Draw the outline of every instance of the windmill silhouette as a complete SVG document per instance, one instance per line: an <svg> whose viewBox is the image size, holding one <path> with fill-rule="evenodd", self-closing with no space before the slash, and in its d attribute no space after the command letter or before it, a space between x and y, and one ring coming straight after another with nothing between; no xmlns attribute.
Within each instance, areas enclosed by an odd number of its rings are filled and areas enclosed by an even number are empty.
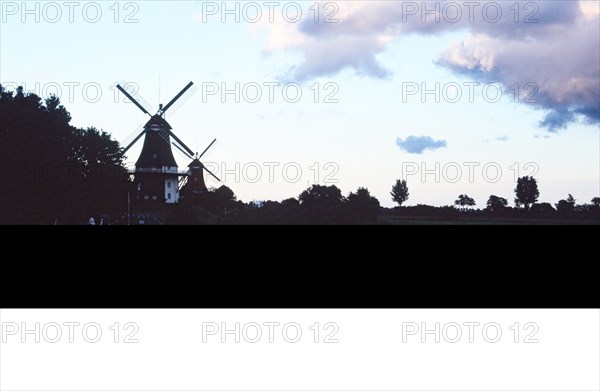
<svg viewBox="0 0 600 391"><path fill-rule="evenodd" d="M123 150L124 154L144 135L144 143L139 157L135 164L134 176L135 200L146 203L155 204L162 203L173 204L178 202L180 197L180 187L187 182L187 177L195 174L196 182L199 168L204 191L206 191L203 175L204 169L220 182L220 179L209 170L199 160L214 143L216 139L209 145L201 155L196 154L180 139L174 134L170 125L164 118L166 111L170 108L187 92L192 88L194 82L189 82L165 107L160 103L158 112L153 115L136 99L119 84L115 86L144 113L151 117L131 142ZM189 170L179 170L172 151L171 144L193 162L188 165Z"/></svg>

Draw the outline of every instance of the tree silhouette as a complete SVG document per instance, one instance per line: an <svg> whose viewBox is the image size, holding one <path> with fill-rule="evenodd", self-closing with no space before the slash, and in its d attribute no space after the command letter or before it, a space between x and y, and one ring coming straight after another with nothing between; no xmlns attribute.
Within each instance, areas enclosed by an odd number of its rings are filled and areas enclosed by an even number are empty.
<svg viewBox="0 0 600 391"><path fill-rule="evenodd" d="M300 207L302 214L302 223L321 224L342 224L352 221L352 216L348 212L346 206L346 199L343 197L340 189L334 185L329 186L313 185L301 193L299 197Z"/></svg>
<svg viewBox="0 0 600 391"><path fill-rule="evenodd" d="M111 139L109 134L93 128L81 129L70 126L71 116L55 95L44 100L32 93L25 94L20 86L13 94L0 85L0 203L0 224L48 224L85 223L92 215L99 222L101 215L122 215L127 209L127 190L129 185L128 174L122 163L122 152L117 142Z"/></svg>
<svg viewBox="0 0 600 391"><path fill-rule="evenodd" d="M558 200L560 201L556 204L556 210L561 214L569 214L573 212L574 212L575 208L576 201L572 195L570 194L569 193L567 199Z"/></svg>
<svg viewBox="0 0 600 391"><path fill-rule="evenodd" d="M333 207L341 205L343 198L341 190L334 185L326 186L315 184L300 194L299 199L301 206L305 207L322 206L331 206Z"/></svg>
<svg viewBox="0 0 600 391"><path fill-rule="evenodd" d="M501 212L505 210L508 204L508 203L507 199L493 195L490 195L490 196L487 202L487 206L486 209L493 213L497 213Z"/></svg>
<svg viewBox="0 0 600 391"><path fill-rule="evenodd" d="M541 203L537 203L532 205L529 211L529 213L536 216L549 218L550 217L554 217L556 213L556 211L552 206L550 203L543 202Z"/></svg>
<svg viewBox="0 0 600 391"><path fill-rule="evenodd" d="M406 201L407 201L409 197L409 193L406 180L397 180L395 184L393 185L391 193L392 199L395 202L400 206Z"/></svg>
<svg viewBox="0 0 600 391"><path fill-rule="evenodd" d="M599 208L600 208L600 197L595 197L593 198L592 198L591 202L594 207Z"/></svg>
<svg viewBox="0 0 600 391"><path fill-rule="evenodd" d="M297 199L293 198L287 198L289 199L284 199L281 203L282 206L287 207L297 207L299 206L299 202Z"/></svg>
<svg viewBox="0 0 600 391"><path fill-rule="evenodd" d="M476 204L473 198L472 198L465 194L460 194L462 195L459 195L457 200L454 201L454 204L459 206L463 209L473 206Z"/></svg>
<svg viewBox="0 0 600 391"><path fill-rule="evenodd" d="M347 205L353 218L354 222L358 223L367 222L372 222L376 221L379 213L380 205L379 201L369 193L368 189L364 188L358 188L355 194L351 192L347 198Z"/></svg>
<svg viewBox="0 0 600 391"><path fill-rule="evenodd" d="M214 208L215 212L222 214L226 214L232 212L235 208L236 201L237 199L234 193L230 188L223 184L222 186L212 192L212 196L209 202Z"/></svg>
<svg viewBox="0 0 600 391"><path fill-rule="evenodd" d="M537 202L539 196L539 192L536 179L528 176L523 176L525 177L518 178L517 185L515 191L516 196L514 201L517 207L523 206L525 210L529 210L530 206L536 202Z"/></svg>

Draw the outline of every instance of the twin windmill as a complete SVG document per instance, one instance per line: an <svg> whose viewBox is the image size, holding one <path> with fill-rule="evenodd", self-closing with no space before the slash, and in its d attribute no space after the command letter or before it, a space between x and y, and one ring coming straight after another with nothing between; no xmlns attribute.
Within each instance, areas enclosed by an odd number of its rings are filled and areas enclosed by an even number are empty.
<svg viewBox="0 0 600 391"><path fill-rule="evenodd" d="M146 108L120 85L115 86L144 113L151 117L131 142L124 148L123 154L144 136L144 143L139 157L135 165L134 177L135 195L135 200L141 203L154 204L168 203L173 204L178 202L182 193L199 193L207 191L204 181L203 172L205 170L216 179L221 180L204 166L200 161L202 157L214 143L216 139L199 155L193 151L173 133L172 128L165 119L165 112L170 108L193 86L192 81L165 106L160 103L158 113L151 115ZM171 146L174 146L192 161L188 166L190 170L180 170L175 160Z"/></svg>

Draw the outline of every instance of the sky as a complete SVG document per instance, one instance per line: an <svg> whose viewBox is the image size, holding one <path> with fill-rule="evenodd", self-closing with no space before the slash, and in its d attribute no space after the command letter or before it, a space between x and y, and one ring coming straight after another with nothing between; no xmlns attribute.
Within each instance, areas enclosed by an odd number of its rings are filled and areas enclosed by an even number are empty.
<svg viewBox="0 0 600 391"><path fill-rule="evenodd" d="M0 5L0 83L12 90L18 85L41 96L58 95L71 114L74 126L104 129L123 145L148 117L116 91L115 83L125 83L156 111L159 103L167 104L190 80L195 83L195 92L167 111L166 117L177 136L194 151L202 152L215 137L217 141L201 160L243 201L296 197L311 184L337 185L345 195L365 186L385 206L394 206L389 193L396 179L407 179L410 195L406 204L451 205L460 193L470 195L482 209L491 193L513 202L516 177L532 174L538 180L541 202L554 203L572 193L578 203L589 203L600 191L600 2L593 0L571 1L448 1L280 1L177 1L17 2L1 0ZM141 140L127 152L127 161L133 165L141 150ZM174 149L179 166L186 166L190 160ZM207 175L208 187L222 185Z"/></svg>

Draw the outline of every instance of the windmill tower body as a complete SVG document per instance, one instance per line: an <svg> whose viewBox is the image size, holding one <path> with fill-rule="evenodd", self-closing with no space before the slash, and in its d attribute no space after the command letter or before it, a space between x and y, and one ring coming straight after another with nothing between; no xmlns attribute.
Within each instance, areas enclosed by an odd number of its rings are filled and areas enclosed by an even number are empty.
<svg viewBox="0 0 600 391"><path fill-rule="evenodd" d="M155 114L145 126L145 135L143 147L139 157L135 165L135 175L134 180L136 195L136 200L152 203L163 203L171 204L179 202L179 177L185 174L178 172L178 168L171 147L170 126L163 118Z"/></svg>
<svg viewBox="0 0 600 391"><path fill-rule="evenodd" d="M200 194L204 193L208 191L204 179L204 172L205 168L198 158L196 158L188 165L189 169L189 176L185 185L181 190L184 195L195 194Z"/></svg>

